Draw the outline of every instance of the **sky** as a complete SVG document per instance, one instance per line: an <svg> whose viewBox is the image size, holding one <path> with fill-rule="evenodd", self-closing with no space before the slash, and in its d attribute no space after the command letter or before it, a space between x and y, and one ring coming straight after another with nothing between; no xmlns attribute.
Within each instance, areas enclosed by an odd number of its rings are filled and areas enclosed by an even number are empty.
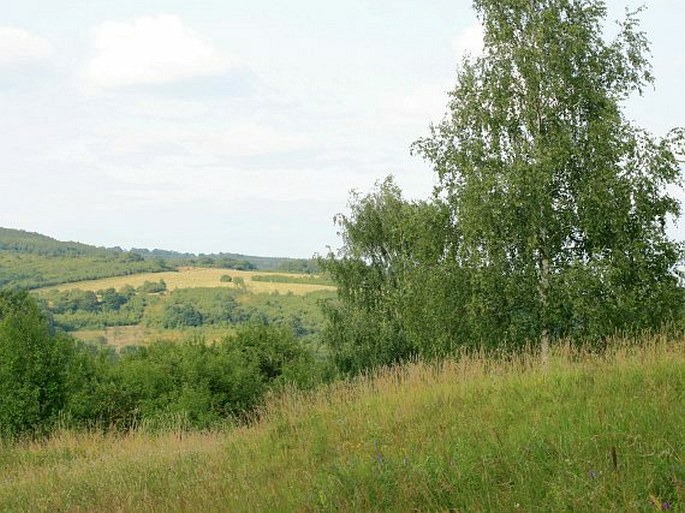
<svg viewBox="0 0 685 513"><path fill-rule="evenodd" d="M408 198L428 198L435 183L430 165L408 152L411 142L427 134L429 124L441 120L463 52L477 53L482 36L469 0L348 0L341 2L314 0L202 0L3 0L0 22L0 225L97 245L165 249L198 253L229 252L257 255L307 257L340 247L333 215L346 210L350 190L370 191L374 183L392 173ZM648 9L640 18L651 42L656 88L626 104L627 117L659 136L685 122L685 41L681 29L685 8L683 0L647 0ZM626 7L636 8L642 2L609 0L609 20L620 18ZM675 238L685 239L684 222L670 230Z"/></svg>

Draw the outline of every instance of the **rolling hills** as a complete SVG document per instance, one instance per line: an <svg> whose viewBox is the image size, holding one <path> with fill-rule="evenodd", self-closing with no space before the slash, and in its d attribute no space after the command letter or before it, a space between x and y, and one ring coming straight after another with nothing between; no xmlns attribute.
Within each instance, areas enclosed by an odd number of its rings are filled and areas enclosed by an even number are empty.
<svg viewBox="0 0 685 513"><path fill-rule="evenodd" d="M0 287L31 289L40 300L55 326L89 342L105 342L119 348L129 345L145 345L156 339L178 340L199 336L212 340L219 339L237 326L252 322L286 324L302 337L318 333L321 321L318 300L334 295L335 287L328 279L295 271L311 272L317 268L315 260L248 256L234 253L202 254L198 255L165 250L106 248L74 242L63 242L44 235L0 227Z"/></svg>
<svg viewBox="0 0 685 513"><path fill-rule="evenodd" d="M77 242L63 242L42 234L0 227L0 286L34 289L67 283L143 273L172 271L180 267L210 267L240 270L259 270L268 271L283 270L291 272L311 272L317 270L314 260L302 259L250 256L233 253L205 254L198 255L165 250L132 249L124 250L118 247L108 248L98 247Z"/></svg>

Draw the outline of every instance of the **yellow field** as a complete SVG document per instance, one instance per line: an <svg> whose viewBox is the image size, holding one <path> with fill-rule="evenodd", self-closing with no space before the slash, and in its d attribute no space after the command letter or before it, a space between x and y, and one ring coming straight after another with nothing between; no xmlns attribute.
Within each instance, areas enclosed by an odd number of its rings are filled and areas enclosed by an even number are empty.
<svg viewBox="0 0 685 513"><path fill-rule="evenodd" d="M169 290L200 287L223 287L236 288L235 279L242 278L247 291L255 293L271 293L276 292L284 294L290 292L297 295L301 295L320 290L336 290L333 286L313 284L275 283L252 281L254 275L265 275L265 271L244 271L210 268L184 267L175 272L147 273L85 281L75 282L46 288L62 291L76 289L95 291L110 288L120 289L126 285L130 285L137 288L146 281L156 282L163 278ZM234 282L221 282L220 277L227 274L233 278ZM294 274L292 276L306 276Z"/></svg>
<svg viewBox="0 0 685 513"><path fill-rule="evenodd" d="M201 328L169 329L147 327L140 325L117 326L100 329L87 329L70 332L74 337L87 342L104 343L119 350L128 346L147 345L154 341L163 340L176 342L189 339L195 336L200 336L208 343L217 342L233 331L228 327L221 327L205 326Z"/></svg>

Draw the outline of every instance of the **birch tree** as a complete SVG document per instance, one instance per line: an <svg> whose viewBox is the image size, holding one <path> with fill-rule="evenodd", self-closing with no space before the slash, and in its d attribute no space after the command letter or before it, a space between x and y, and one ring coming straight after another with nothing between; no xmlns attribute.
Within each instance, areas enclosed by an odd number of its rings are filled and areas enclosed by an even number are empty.
<svg viewBox="0 0 685 513"><path fill-rule="evenodd" d="M622 329L657 327L680 314L683 298L677 269L683 249L666 235L667 222L679 215L679 204L667 191L680 183L680 168L675 147L683 142L682 131L675 130L661 139L633 125L622 111L625 100L652 85L648 40L638 27L639 10L627 13L613 41L604 39L605 3L598 0L474 0L474 5L484 29L484 55L463 60L444 120L431 128L429 135L415 143L412 149L431 162L439 178L438 193L448 202L454 221L451 244L458 265L471 271L470 313L493 325L492 332L508 338L540 340L544 349L551 338L562 336L603 336Z"/></svg>

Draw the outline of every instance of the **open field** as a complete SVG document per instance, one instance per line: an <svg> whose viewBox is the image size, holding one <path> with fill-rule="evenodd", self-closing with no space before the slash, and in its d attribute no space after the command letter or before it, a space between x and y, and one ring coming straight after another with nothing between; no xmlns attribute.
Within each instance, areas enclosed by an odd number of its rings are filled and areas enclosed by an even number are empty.
<svg viewBox="0 0 685 513"><path fill-rule="evenodd" d="M335 290L335 286L317 284L301 283L290 283L259 281L253 281L253 276L265 276L269 274L262 271L243 271L213 268L184 267L175 272L166 272L146 273L87 281L74 282L49 288L62 291L76 289L97 291L109 288L120 289L126 285L130 285L137 288L146 281L158 282L161 278L166 282L168 290L184 288L215 287L222 287L235 288L240 286L235 283L235 278L242 278L247 291L255 293L272 293L277 292L283 294L291 293L301 295L320 290ZM220 281L223 275L230 275L234 282L224 282ZM307 275L293 274L292 276L298 278L307 278Z"/></svg>
<svg viewBox="0 0 685 513"><path fill-rule="evenodd" d="M195 328L190 327L182 329L168 329L148 327L140 325L116 326L101 329L86 329L69 332L75 337L86 342L99 343L105 343L119 350L128 346L147 345L155 341L161 340L178 342L196 337L201 338L208 343L217 342L235 330L229 327L220 327L206 326Z"/></svg>
<svg viewBox="0 0 685 513"><path fill-rule="evenodd" d="M558 347L546 363L534 354L495 360L477 356L450 361L440 365L418 364L381 372L375 377L335 385L312 394L288 394L273 398L253 425L210 433L189 433L171 429L167 434L147 435L144 428L122 436L64 432L47 441L0 447L0 509L4 511L451 511L611 511L622 512L683 511L685 501L685 340L649 339L635 345L617 343L604 354Z"/></svg>

